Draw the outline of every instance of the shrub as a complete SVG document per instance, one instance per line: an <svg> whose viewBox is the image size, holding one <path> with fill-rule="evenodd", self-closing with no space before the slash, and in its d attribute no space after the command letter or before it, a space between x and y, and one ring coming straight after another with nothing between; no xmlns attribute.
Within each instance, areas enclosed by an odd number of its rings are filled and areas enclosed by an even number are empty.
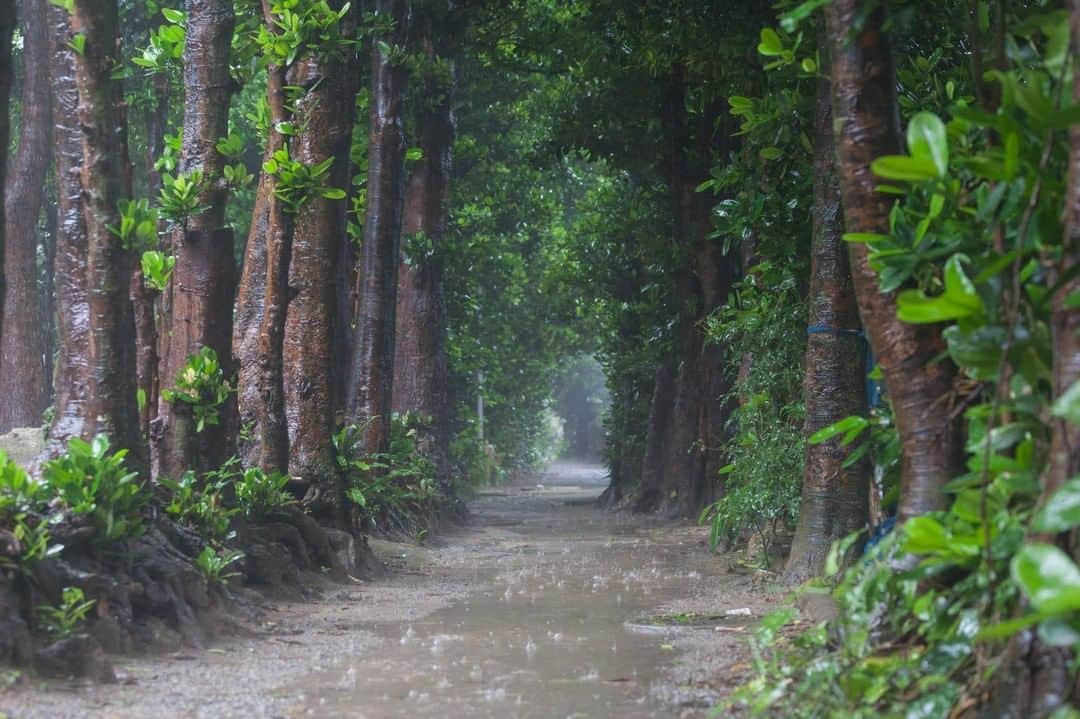
<svg viewBox="0 0 1080 719"><path fill-rule="evenodd" d="M188 471L178 480L162 478L159 482L171 492L171 498L165 509L166 513L178 521L194 528L203 536L212 539L223 539L228 536L231 517L238 513L239 509L225 507L224 493L229 483L227 479L221 478L219 472L209 473L200 481L194 472Z"/></svg>
<svg viewBox="0 0 1080 719"><path fill-rule="evenodd" d="M356 425L344 426L334 437L337 464L346 485L346 497L357 507L362 518L375 526L382 518L392 518L400 522L421 512L437 499L438 491L435 479L435 465L422 448L420 439L426 427L425 419L414 413L394 416L391 423L390 450L385 453L367 453L362 450L361 443L362 428Z"/></svg>
<svg viewBox="0 0 1080 719"><path fill-rule="evenodd" d="M242 552L231 550L224 550L220 553L208 545L200 554L195 564L209 584L223 584L233 577L239 576L239 572L225 570L245 556Z"/></svg>
<svg viewBox="0 0 1080 719"><path fill-rule="evenodd" d="M149 498L139 483L137 472L128 472L123 463L128 450L122 449L110 454L109 439L104 435L98 435L91 444L75 437L69 440L67 454L45 463L43 474L48 491L74 514L87 517L101 542L109 542L139 534L143 531L142 512Z"/></svg>
<svg viewBox="0 0 1080 719"><path fill-rule="evenodd" d="M279 512L283 507L294 502L293 496L285 489L289 481L289 476L278 472L267 473L259 467L244 469L237 479L235 489L238 504L246 520L255 522L264 520Z"/></svg>
<svg viewBox="0 0 1080 719"><path fill-rule="evenodd" d="M45 605L36 607L37 618L39 627L54 641L63 639L72 635L83 622L97 600L86 600L83 590L76 587L66 587L62 593L62 601L59 607L53 607Z"/></svg>

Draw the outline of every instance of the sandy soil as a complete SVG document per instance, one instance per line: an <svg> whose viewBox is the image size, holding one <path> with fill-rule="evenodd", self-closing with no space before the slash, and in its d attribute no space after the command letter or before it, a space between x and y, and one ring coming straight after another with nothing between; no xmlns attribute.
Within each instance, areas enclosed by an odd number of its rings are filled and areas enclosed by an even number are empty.
<svg viewBox="0 0 1080 719"><path fill-rule="evenodd" d="M707 554L705 529L600 511L591 502L605 486L600 469L558 464L530 481L480 493L472 502L470 526L436 538L430 547L374 541L374 550L392 569L386 578L347 586L324 584L319 598L303 602L274 602L256 598L263 612L250 637L223 640L208 649L191 649L164 656L118 659L119 685L93 686L26 679L0 691L0 717L11 719L97 717L117 718L234 717L659 717L708 716L706 709L749 671L746 636L754 620L777 606L781 596L754 576L726 572L727 562Z"/></svg>

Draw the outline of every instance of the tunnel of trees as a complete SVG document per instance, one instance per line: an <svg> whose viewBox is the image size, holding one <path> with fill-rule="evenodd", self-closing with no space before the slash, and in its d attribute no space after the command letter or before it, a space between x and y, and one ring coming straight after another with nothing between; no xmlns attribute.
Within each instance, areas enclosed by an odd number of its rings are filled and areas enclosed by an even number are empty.
<svg viewBox="0 0 1080 719"><path fill-rule="evenodd" d="M376 533L404 536L460 518L463 489L534 468L550 443L552 407L590 420L565 369L586 355L598 358L607 388L603 446L573 444L573 454L601 453L610 473L606 507L708 523L714 547L734 549L804 592L833 593L839 616L779 646L762 640L758 676L743 697L765 716L1074 717L1080 600L1080 0L501 0L12 0L0 4L0 210L0 432L45 434L42 451L0 461L0 662L69 674L88 646L122 653L151 644L158 626L188 637L212 633L225 582L278 586L317 566L343 578L373 565L364 537ZM42 605L87 629L71 636L40 618ZM792 610L766 622L770 638L795 616Z"/></svg>

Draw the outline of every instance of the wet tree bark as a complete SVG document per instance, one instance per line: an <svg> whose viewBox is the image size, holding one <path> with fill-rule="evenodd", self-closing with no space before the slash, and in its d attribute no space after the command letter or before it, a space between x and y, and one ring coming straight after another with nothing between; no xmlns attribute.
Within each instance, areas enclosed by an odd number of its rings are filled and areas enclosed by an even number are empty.
<svg viewBox="0 0 1080 719"><path fill-rule="evenodd" d="M719 106L705 108L693 129L687 116L684 70L678 67L668 80L662 100L661 119L668 145L665 155L667 180L672 203L672 247L679 266L676 278L678 314L675 333L675 375L669 401L664 394L653 395L655 400L672 402L666 413L669 426L664 432L662 460L647 449L641 484L634 505L636 511L660 510L673 515L693 516L715 494L715 472L721 465L721 450L728 411L724 398L728 391L728 381L724 371L725 353L722 347L707 347L701 320L724 302L736 274L735 259L725 258L713 241L707 238L712 199L695 189L708 176L707 167L718 147L725 152L728 138ZM651 414L649 433L657 440L659 433L650 424L665 412ZM660 379L667 379L658 372L656 390L662 390Z"/></svg>
<svg viewBox="0 0 1080 719"><path fill-rule="evenodd" d="M10 143L10 116L9 107L11 90L13 79L12 38L16 23L15 3L9 1L0 10L0 101L4 110L0 115L0 191L4 188L6 176L8 150ZM6 293L6 248L4 218L0 217L0 337L4 330L3 321L5 309L4 305Z"/></svg>
<svg viewBox="0 0 1080 719"><path fill-rule="evenodd" d="M393 368L392 409L398 413L415 412L431 419L431 437L439 485L445 490L450 489L450 407L448 393L448 360L446 352L446 312L443 291L443 271L437 250L410 263L403 255L398 274L395 346ZM444 240L448 223L449 194L455 128L452 110L453 78L440 78L433 64L446 54L446 49L437 47L431 9L418 10L414 23L419 49L428 64L425 75L418 79L418 108L415 114L415 122L423 157L410 172L403 214L403 232L405 236L420 235L426 239L425 248L437 248Z"/></svg>
<svg viewBox="0 0 1080 719"><path fill-rule="evenodd" d="M828 79L819 81L815 122L814 195L809 307L809 324L803 388L806 411L805 433L806 437L848 416L867 413L865 352L846 244L842 239L843 228L840 192L836 176L830 90ZM869 505L869 467L865 459L848 468L843 467L851 452L837 438L823 444L806 444L802 496L799 518L786 568L790 578L800 580L820 575L832 543L867 524Z"/></svg>
<svg viewBox="0 0 1080 719"><path fill-rule="evenodd" d="M19 141L10 174L4 188L6 250L3 273L6 279L0 352L0 434L12 428L38 425L49 402L48 352L49 348L48 324L43 293L40 289L38 266L38 222L45 196L45 181L51 158L51 95L49 75L49 53L48 0L24 0L20 3L23 32L23 79Z"/></svg>
<svg viewBox="0 0 1080 719"><path fill-rule="evenodd" d="M78 94L75 78L75 54L68 46L71 35L68 15L65 9L52 5L47 9L51 44L50 71L52 86L52 122L54 135L55 167L58 203L53 271L57 330L58 353L54 370L54 418L49 434L48 453L57 453L69 438L85 436L86 405L89 389L89 352L90 314L85 260L88 248L85 222L82 212L82 189L80 180L82 163L81 132L77 120Z"/></svg>
<svg viewBox="0 0 1080 719"><path fill-rule="evenodd" d="M261 402L260 383L261 369L260 340L265 314L268 264L268 248L271 242L271 216L273 176L262 172L258 183L236 300L232 345L237 367L237 399L240 427L239 452L245 466L259 465L261 452ZM281 145L281 137L271 129L263 159L268 159ZM276 80L267 78L271 87L281 88L280 70L274 69L278 76ZM274 462L273 467L283 467L288 465Z"/></svg>
<svg viewBox="0 0 1080 719"><path fill-rule="evenodd" d="M659 504L661 499L660 488L665 470L666 450L671 424L671 416L674 405L674 399L677 368L673 359L669 359L661 364L656 371L647 424L645 447L641 466L640 481L633 500L633 512L652 512Z"/></svg>
<svg viewBox="0 0 1080 719"><path fill-rule="evenodd" d="M1080 683L1069 666L1075 659L1068 647L1052 647L1043 643L1034 629L1018 633L1010 643L996 672L991 700L979 716L997 719L1047 719L1062 706L1080 701ZM1056 262L1049 284L1053 285L1058 278L1070 277L1052 297L1050 326L1053 352L1053 392L1056 399L1080 380L1080 312L1068 306L1067 298L1080 292L1080 276L1077 272L1080 261L1080 126L1074 124L1070 130L1069 170L1064 212L1065 230L1061 257ZM1080 428L1060 416L1051 420L1051 439L1048 461L1041 478L1040 505L1044 504L1070 479L1080 474ZM1080 101L1080 0L1070 0L1073 63L1073 102ZM1080 560L1080 547L1075 533L1058 535L1035 535L1032 540L1055 544Z"/></svg>
<svg viewBox="0 0 1080 719"><path fill-rule="evenodd" d="M75 54L83 153L81 180L84 198L83 206L87 237L87 281L90 315L89 367L90 381L86 407L87 434L107 433L116 447L129 448L132 467L143 467L146 453L141 440L136 400L135 331L129 288L132 269L132 254L108 228L119 225L118 202L130 195L130 176L127 156L125 107L121 81L112 76L121 63L117 3L75 0L70 17L72 34L85 38L85 52Z"/></svg>
<svg viewBox="0 0 1080 719"><path fill-rule="evenodd" d="M361 290L353 342L354 348L348 411L349 418L363 427L363 446L367 452L383 452L388 446L392 406L397 288L404 194L404 161L405 149L403 103L407 74L405 64L392 64L376 43L371 58L371 92L369 126L369 163L367 189L367 214L359 268ZM377 14L394 18L394 28L381 41L392 47L405 46L410 10L404 0L375 0Z"/></svg>
<svg viewBox="0 0 1080 719"><path fill-rule="evenodd" d="M869 265L867 246L855 243L850 246L851 266L861 317L882 370L901 439L902 477L899 517L901 521L944 506L945 497L941 487L962 469L962 436L960 422L951 416L950 401L955 368L949 361L936 359L945 349L940 326L903 324L896 317L896 293L879 292L876 273ZM838 0L826 8L827 24L833 57L832 89L834 114L837 124L836 144L845 226L850 233L888 233L891 198L874 190L876 182L869 165L878 156L895 153L900 149L891 52L883 27L884 13L880 9L856 20L865 3L858 0ZM851 29L861 25L861 30L853 39Z"/></svg>
<svg viewBox="0 0 1080 719"><path fill-rule="evenodd" d="M305 502L313 513L337 524L343 523L343 494L337 478L333 444L334 425L333 364L335 359L334 326L336 277L335 264L345 232L345 202L312 196L293 219L288 303L283 348L284 387L289 431L289 474L306 486ZM333 158L330 186L341 188L349 182L348 163L356 88L351 80L357 70L348 59L313 52L289 71L289 85L312 88L297 104L296 115L305 118L305 128L292 142L292 158L310 166Z"/></svg>
<svg viewBox="0 0 1080 719"><path fill-rule="evenodd" d="M232 376L231 342L232 315L235 275L232 230L224 225L228 191L222 172L227 160L214 148L218 141L228 135L228 116L233 84L228 68L234 18L232 0L187 0L186 44L184 58L184 125L180 169L183 174L202 171L199 206L206 209L188 218L174 231L173 246L177 261L170 283L171 306L164 319L160 373L163 390L171 388L191 355L205 347L213 349L227 378ZM160 397L155 430L155 463L161 475L176 477L188 468L204 471L219 465L232 452L231 411L222 411L223 425L197 432L190 405L165 401L164 396Z"/></svg>
<svg viewBox="0 0 1080 719"><path fill-rule="evenodd" d="M289 435L285 412L285 392L283 374L283 350L288 294L289 268L292 251L292 223L283 204L275 195L277 178L264 170L261 174L245 257L244 272L238 296L235 334L240 368L238 398L243 439L241 445L246 464L259 466L268 471L287 471L289 460ZM267 70L267 97L270 113L270 126L264 157L268 159L285 146L285 137L274 129L289 118L285 104L285 68L271 64ZM269 0L262 3L265 24L271 33L278 32Z"/></svg>

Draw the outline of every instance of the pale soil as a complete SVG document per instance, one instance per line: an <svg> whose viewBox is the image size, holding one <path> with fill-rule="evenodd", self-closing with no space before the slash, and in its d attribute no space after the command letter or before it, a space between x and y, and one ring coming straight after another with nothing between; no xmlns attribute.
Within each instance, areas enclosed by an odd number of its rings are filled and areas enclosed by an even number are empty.
<svg viewBox="0 0 1080 719"><path fill-rule="evenodd" d="M726 572L727 561L707 554L705 529L604 512L589 502L604 488L601 471L558 464L533 480L480 493L472 502L470 526L439 537L431 547L373 541L374 550L392 569L385 578L345 586L326 584L319 599L301 602L260 602L265 613L251 637L223 640L209 650L193 648L165 656L118 659L119 684L99 687L27 679L0 691L0 715L13 719L46 718L311 717L659 717L708 716L707 707L748 674L746 638L754 620L778 606L781 595L751 575ZM682 614L714 616L745 609L751 613L700 622L698 626L657 626L652 616Z"/></svg>

